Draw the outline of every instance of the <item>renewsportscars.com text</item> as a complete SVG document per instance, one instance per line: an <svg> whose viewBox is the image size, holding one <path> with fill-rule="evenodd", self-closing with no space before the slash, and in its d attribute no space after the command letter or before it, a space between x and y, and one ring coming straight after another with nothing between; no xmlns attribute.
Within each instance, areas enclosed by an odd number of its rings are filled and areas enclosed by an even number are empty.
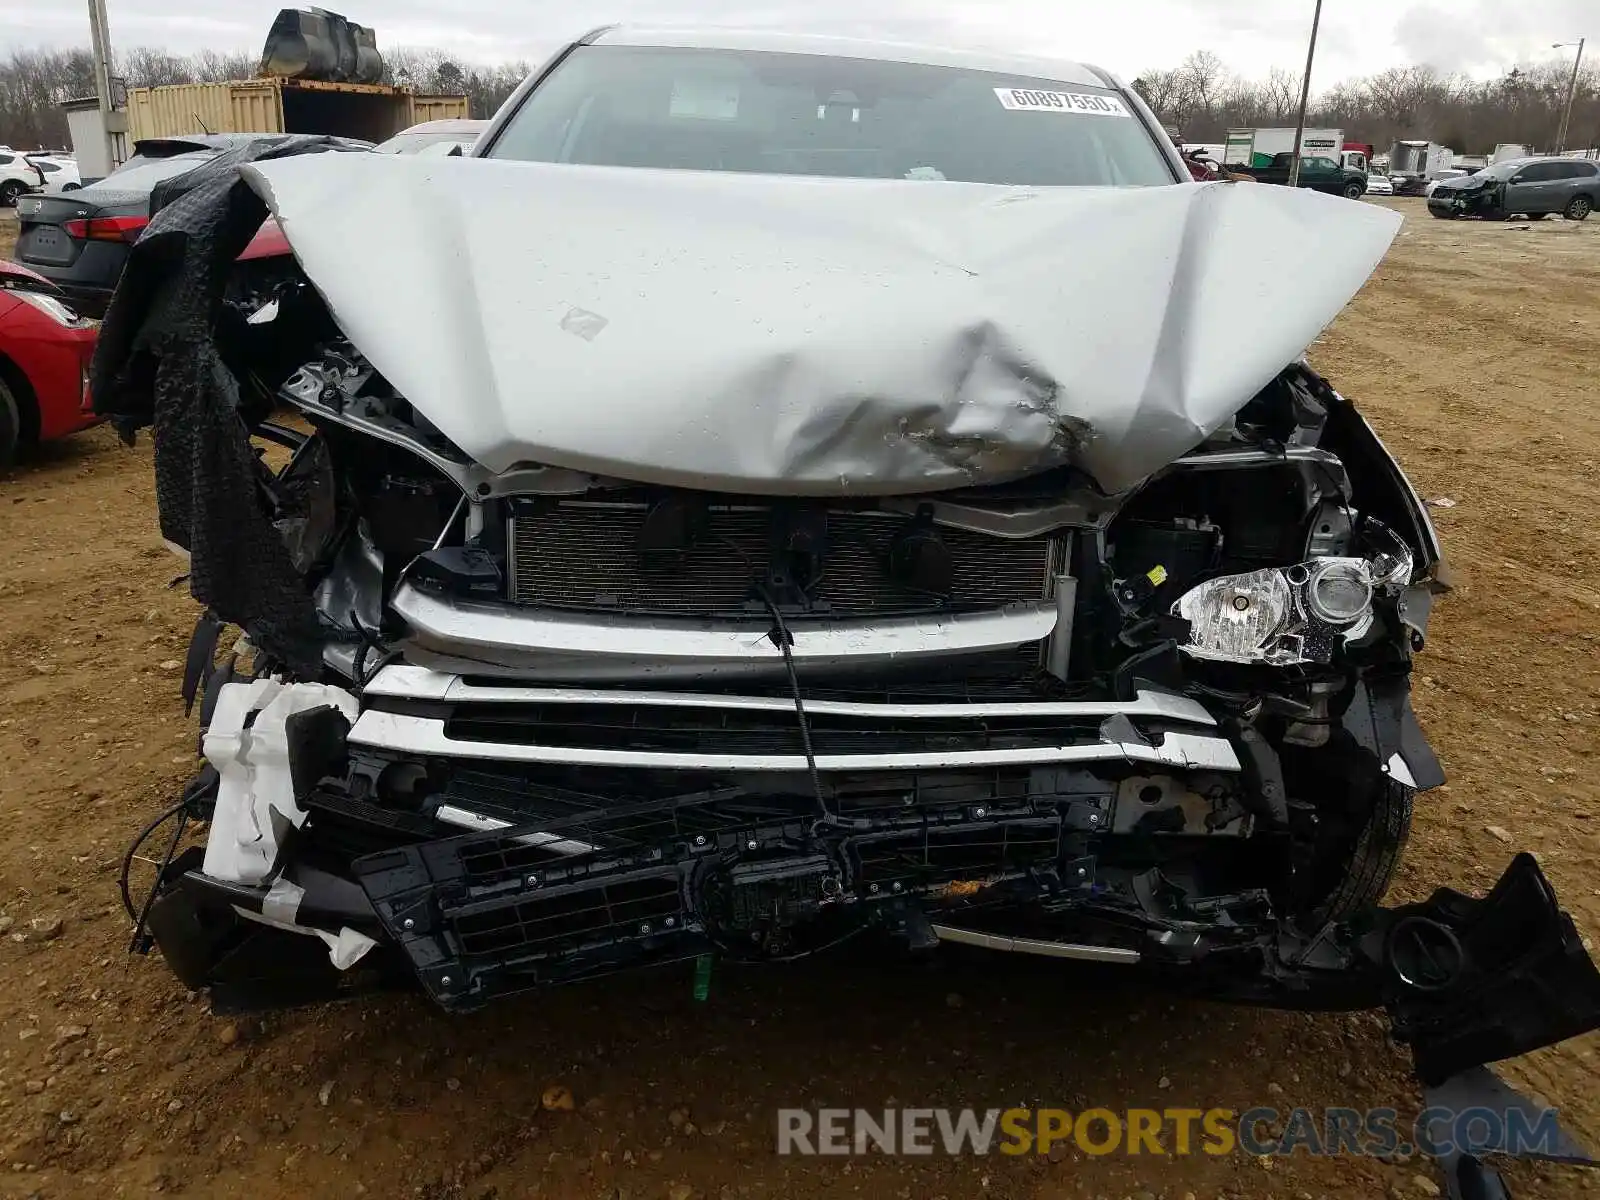
<svg viewBox="0 0 1600 1200"><path fill-rule="evenodd" d="M1394 1109L1312 1108L1170 1108L1088 1109L1078 1112L1058 1108L962 1109L939 1108L778 1110L777 1149L781 1155L1010 1155L1049 1154L1055 1147L1074 1148L1087 1155L1224 1156L1240 1151L1252 1155L1374 1156L1417 1153L1444 1156L1463 1149L1493 1145L1513 1154L1549 1152L1556 1146L1558 1111L1546 1108L1533 1115L1520 1110L1425 1108L1409 1126Z"/></svg>

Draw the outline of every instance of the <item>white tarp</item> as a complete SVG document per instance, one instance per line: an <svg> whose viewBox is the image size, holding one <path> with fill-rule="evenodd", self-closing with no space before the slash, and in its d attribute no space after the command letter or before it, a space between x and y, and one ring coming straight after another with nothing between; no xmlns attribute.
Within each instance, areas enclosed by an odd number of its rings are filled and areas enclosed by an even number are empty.
<svg viewBox="0 0 1600 1200"><path fill-rule="evenodd" d="M292 715L325 706L337 707L351 723L357 718L360 706L352 694L334 686L308 683L285 684L272 677L222 685L212 717L203 738L203 753L221 777L203 862L204 873L215 878L253 885L264 884L277 868L280 850L290 831L302 825L308 815L295 800L289 757L287 722Z"/></svg>
<svg viewBox="0 0 1600 1200"><path fill-rule="evenodd" d="M412 404L466 452L493 471L532 462L659 484L792 495L923 491L999 481L1072 461L1112 491L1128 486L1201 442L1308 345L1359 289L1395 237L1401 217L1377 206L1272 186L1224 183L1136 189L1032 188L592 167L327 153L243 167L270 202L297 257L350 339Z"/></svg>

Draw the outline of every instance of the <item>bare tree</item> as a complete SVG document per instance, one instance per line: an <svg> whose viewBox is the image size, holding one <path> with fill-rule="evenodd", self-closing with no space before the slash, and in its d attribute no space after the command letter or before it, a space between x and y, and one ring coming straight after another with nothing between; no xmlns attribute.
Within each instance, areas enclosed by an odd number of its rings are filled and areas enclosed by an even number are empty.
<svg viewBox="0 0 1600 1200"><path fill-rule="evenodd" d="M1188 55L1177 70L1187 95L1190 109L1209 117L1220 92L1228 80L1228 71L1220 58L1209 50L1197 50Z"/></svg>
<svg viewBox="0 0 1600 1200"><path fill-rule="evenodd" d="M1184 83L1177 69L1159 69L1143 72L1131 84L1155 113L1169 116L1184 106L1180 103L1184 93Z"/></svg>
<svg viewBox="0 0 1600 1200"><path fill-rule="evenodd" d="M242 51L220 51L213 48L199 51L191 60L191 71L196 82L211 82L249 78L256 74L259 60L258 56Z"/></svg>
<svg viewBox="0 0 1600 1200"><path fill-rule="evenodd" d="M194 59L176 56L151 47L136 47L117 56L114 72L125 79L129 87L151 87L171 84L195 82Z"/></svg>
<svg viewBox="0 0 1600 1200"><path fill-rule="evenodd" d="M1275 122L1292 120L1297 111L1301 79L1292 71L1281 67L1272 67L1256 89L1265 119Z"/></svg>

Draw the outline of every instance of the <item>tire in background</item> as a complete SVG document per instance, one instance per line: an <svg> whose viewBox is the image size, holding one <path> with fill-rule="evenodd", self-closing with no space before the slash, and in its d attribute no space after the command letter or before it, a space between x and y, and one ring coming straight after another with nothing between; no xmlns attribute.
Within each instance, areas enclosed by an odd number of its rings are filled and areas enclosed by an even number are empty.
<svg viewBox="0 0 1600 1200"><path fill-rule="evenodd" d="M1410 835L1414 805L1415 791L1385 776L1377 785L1371 812L1358 838L1341 881L1318 906L1316 913L1319 920L1340 920L1379 902L1387 891L1397 870Z"/></svg>
<svg viewBox="0 0 1600 1200"><path fill-rule="evenodd" d="M0 467L8 466L14 461L21 439L22 431L20 406L4 378L0 375Z"/></svg>

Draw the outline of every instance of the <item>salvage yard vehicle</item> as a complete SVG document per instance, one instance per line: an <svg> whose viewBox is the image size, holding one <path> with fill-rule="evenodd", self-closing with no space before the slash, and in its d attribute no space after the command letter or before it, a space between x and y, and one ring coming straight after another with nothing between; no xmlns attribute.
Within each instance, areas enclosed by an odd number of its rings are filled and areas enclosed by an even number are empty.
<svg viewBox="0 0 1600 1200"><path fill-rule="evenodd" d="M0 465L9 464L22 447L62 437L94 424L97 419L89 408L87 386L96 330L94 324L70 309L53 283L14 263L0 261Z"/></svg>
<svg viewBox="0 0 1600 1200"><path fill-rule="evenodd" d="M43 172L23 154L13 151L0 149L0 208L14 207L24 194L40 189L44 183Z"/></svg>
<svg viewBox="0 0 1600 1200"><path fill-rule="evenodd" d="M28 161L41 175L41 190L47 193L59 193L75 191L83 186L76 160L72 158L37 155L28 155Z"/></svg>
<svg viewBox="0 0 1600 1200"><path fill-rule="evenodd" d="M1223 165L1234 168L1269 167L1280 155L1293 154L1297 144L1295 127L1237 128L1228 130L1222 156ZM1334 159L1343 167L1366 173L1370 168L1372 153L1370 144L1346 141L1342 129L1303 129L1298 138L1299 153L1305 157L1325 157Z"/></svg>
<svg viewBox="0 0 1600 1200"><path fill-rule="evenodd" d="M1455 152L1448 147L1422 140L1402 140L1394 143L1389 154L1389 177L1398 195L1422 195L1430 182L1441 179L1454 168Z"/></svg>
<svg viewBox="0 0 1600 1200"><path fill-rule="evenodd" d="M1341 195L1348 199L1358 199L1367 192L1369 180L1365 170L1344 166L1335 158L1323 156L1302 156L1297 177L1297 186L1331 194ZM1268 165L1259 167L1240 165L1228 169L1250 176L1258 182L1281 185L1288 185L1293 155L1285 152L1274 157Z"/></svg>
<svg viewBox="0 0 1600 1200"><path fill-rule="evenodd" d="M1570 220L1584 221L1600 202L1600 163L1563 157L1545 157L1502 161L1467 177L1441 180L1428 195L1429 214L1445 220L1469 215L1504 220L1520 214L1535 217L1559 214Z"/></svg>
<svg viewBox="0 0 1600 1200"><path fill-rule="evenodd" d="M423 122L406 129L374 147L375 153L458 156L466 153L489 123L485 120L453 119L442 119Z"/></svg>
<svg viewBox="0 0 1600 1200"><path fill-rule="evenodd" d="M606 29L568 46L513 94L463 163L348 153L315 138L240 149L193 173L133 249L96 355L95 405L127 435L153 424L162 537L187 552L200 619L183 685L200 707L206 765L162 819L209 821L205 843L168 856L148 897L127 896L136 939L225 1011L408 985L455 1012L531 988L701 957L788 962L863 937L926 953L945 943L1118 965L1213 996L1296 1007L1386 1007L1429 1086L1600 1025L1600 978L1531 856L1519 855L1491 893L1382 908L1420 797L1444 779L1410 706L1410 671L1448 577L1426 507L1354 404L1306 364L1302 353L1362 285L1399 229L1397 213L1287 189L1198 183L1134 92L1095 67L1038 58L823 38ZM252 286L218 284L269 214L294 253ZM252 438L284 446L288 464L270 471ZM217 654L225 624L244 630L246 650Z"/></svg>
<svg viewBox="0 0 1600 1200"><path fill-rule="evenodd" d="M135 142L133 155L112 174L88 186L59 194L30 196L18 203L20 230L15 252L16 260L56 283L82 314L97 318L103 315L133 244L149 223L157 187L216 158L230 148L265 139L282 139L282 134L202 134L184 137L151 139Z"/></svg>

